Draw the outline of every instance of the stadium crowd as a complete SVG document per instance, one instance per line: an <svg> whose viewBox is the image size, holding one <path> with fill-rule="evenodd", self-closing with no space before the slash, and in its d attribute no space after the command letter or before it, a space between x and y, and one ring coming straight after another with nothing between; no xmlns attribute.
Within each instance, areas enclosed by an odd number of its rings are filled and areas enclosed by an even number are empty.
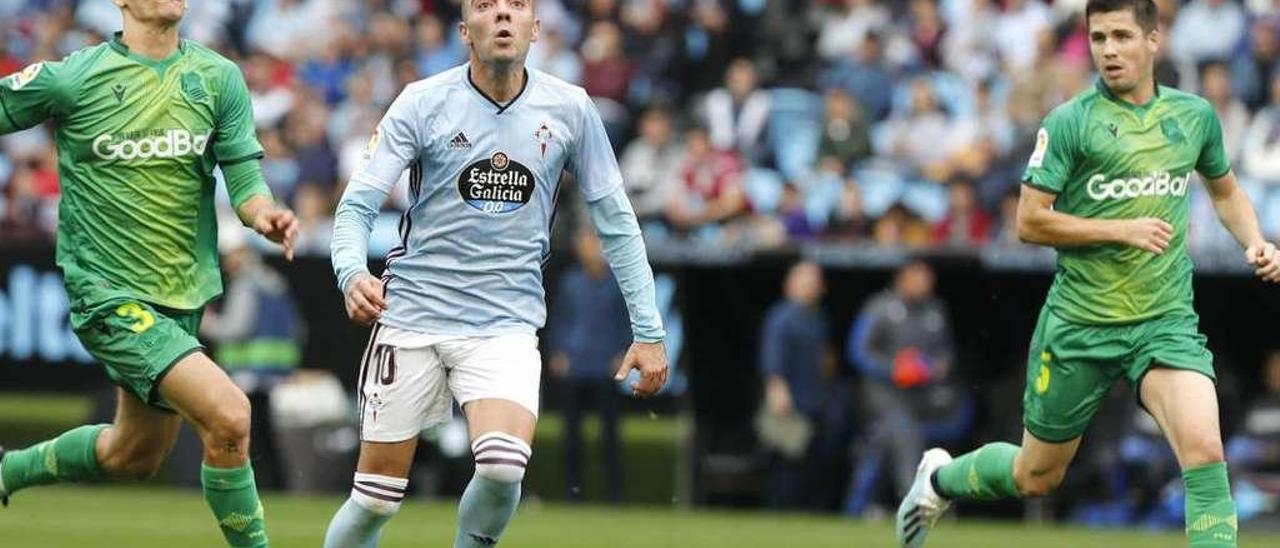
<svg viewBox="0 0 1280 548"><path fill-rule="evenodd" d="M530 55L530 65L582 86L593 96L612 136L631 196L650 240L672 237L763 246L809 240L863 241L881 245L973 247L1017 243L1011 221L1021 172L1046 111L1093 82L1080 0L824 0L538 0L542 34ZM333 207L381 113L404 85L464 62L467 53L456 32L459 0L191 0L183 35L214 47L239 62L250 86L269 184L304 220L303 252L326 255ZM1268 234L1280 234L1280 3L1275 0L1160 0L1167 44L1157 70L1161 83L1195 91L1212 100L1223 123L1230 158L1258 206ZM0 4L0 73L8 74L33 61L53 59L111 36L119 26L119 11L109 2L65 0L11 0ZM0 233L5 241L50 239L55 225L58 179L51 132L39 128L0 140ZM1192 249L1232 245L1202 192L1193 191ZM382 224L393 227L397 213L390 211Z"/></svg>
<svg viewBox="0 0 1280 548"><path fill-rule="evenodd" d="M528 64L585 88L595 101L614 145L633 204L650 242L670 238L766 247L804 241L856 242L916 248L1020 245L1012 225L1020 177L1045 113L1094 82L1080 0L535 0L542 27ZM211 46L240 63L253 99L254 116L265 153L263 170L276 197L292 205L302 224L301 253L327 257L334 207L380 116L405 84L463 63L468 54L456 31L460 0L190 0L182 35ZM1158 0L1166 44L1156 70L1159 82L1208 97L1221 118L1229 156L1271 239L1280 237L1280 0ZM120 27L119 10L107 0L0 0L0 76L107 39ZM59 191L56 154L50 127L0 137L0 243L47 245L55 232ZM910 345L872 328L878 320L918 300L930 304L915 322L934 317L930 273L919 291L888 290L859 315L847 346L849 364L884 382L867 386L865 398L900 399L901 384L888 369ZM777 382L820 384L833 359L823 341L789 341L788 325L810 322L801 305L820 299L821 289L806 290L803 278L769 326L771 349L809 343L812 368L796 373L765 363L767 407L814 408L799 389L780 398ZM918 439L906 450L880 431L896 421L928 421L905 409L875 419L858 462L890 470L898 484L912 473L887 460L898 452L918 454ZM1198 250L1236 249L1199 186L1192 190L1191 247ZM1260 418L1234 445L1233 460L1266 460L1274 471L1280 428ZM403 184L382 218L370 250L379 255L395 244L395 225L406 200ZM845 510L859 514L874 502L875 478L865 473L850 478ZM1152 458L1137 424L1112 462L1128 463ZM1266 384L1274 394L1259 406L1271 411L1280 392L1280 357L1271 357ZM950 336L940 332L933 343L947 356ZM946 414L973 404L959 396ZM569 325L565 355L577 348ZM1116 490L1141 479L1121 478ZM941 424L937 440L953 436ZM584 376L583 394L594 389Z"/></svg>

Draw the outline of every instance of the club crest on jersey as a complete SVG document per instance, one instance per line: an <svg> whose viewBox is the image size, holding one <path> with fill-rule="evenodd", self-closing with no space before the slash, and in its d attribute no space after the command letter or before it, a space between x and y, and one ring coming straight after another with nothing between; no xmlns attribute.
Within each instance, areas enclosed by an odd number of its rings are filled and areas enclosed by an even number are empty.
<svg viewBox="0 0 1280 548"><path fill-rule="evenodd" d="M10 86L12 90L17 91L23 88L35 79L42 70L44 63L38 62L28 66L21 71L12 75L9 81Z"/></svg>
<svg viewBox="0 0 1280 548"><path fill-rule="evenodd" d="M548 144L552 141L554 137L550 129L544 121L536 131L533 134L535 140L539 145L541 157L544 158Z"/></svg>
<svg viewBox="0 0 1280 548"><path fill-rule="evenodd" d="M182 91L189 101L196 103L202 102L208 99L209 95L204 86L203 81L199 74L192 72L186 72L181 75L180 82Z"/></svg>
<svg viewBox="0 0 1280 548"><path fill-rule="evenodd" d="M512 159L504 152L498 151L488 158L474 162L463 169L458 178L458 189L462 198L469 206L488 213L507 213L517 210L529 202L535 189L535 180L532 172L524 165Z"/></svg>

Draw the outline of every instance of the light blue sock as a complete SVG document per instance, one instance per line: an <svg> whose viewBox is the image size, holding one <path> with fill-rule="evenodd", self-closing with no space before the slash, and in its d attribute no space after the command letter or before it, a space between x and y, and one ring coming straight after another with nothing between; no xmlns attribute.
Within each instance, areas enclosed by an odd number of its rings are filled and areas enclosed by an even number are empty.
<svg viewBox="0 0 1280 548"><path fill-rule="evenodd" d="M454 544L454 548L481 548L496 545L516 510L520 499L522 481L532 449L520 438L501 432L490 432L477 437L472 444L472 450L475 461L475 472L459 503L458 529Z"/></svg>
<svg viewBox="0 0 1280 548"><path fill-rule="evenodd" d="M520 498L521 484L497 481L476 474L471 480L462 497L459 506L458 529L453 548L481 548L496 545L506 527L516 510Z"/></svg>
<svg viewBox="0 0 1280 548"><path fill-rule="evenodd" d="M407 483L407 479L369 474L356 473L355 479L350 497L338 511L330 522L324 541L324 548L371 548L376 547L383 527L399 509Z"/></svg>

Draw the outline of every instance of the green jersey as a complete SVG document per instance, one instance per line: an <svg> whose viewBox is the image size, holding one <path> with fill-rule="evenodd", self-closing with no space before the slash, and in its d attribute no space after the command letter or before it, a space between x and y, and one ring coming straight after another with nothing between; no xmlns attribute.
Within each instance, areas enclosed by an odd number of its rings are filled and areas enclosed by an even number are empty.
<svg viewBox="0 0 1280 548"><path fill-rule="evenodd" d="M237 66L213 51L185 39L170 57L158 61L131 53L118 36L113 41L76 52L60 61L37 63L0 81L0 134L26 129L51 118L55 122L61 192L56 262L63 270L71 299L128 297L176 309L196 309L221 293L214 206L214 167L260 158L263 151L256 138L248 90ZM260 179L228 188L236 207L253 195L270 193Z"/></svg>
<svg viewBox="0 0 1280 548"><path fill-rule="evenodd" d="M1224 151L1221 128L1211 105L1201 97L1160 86L1149 104L1139 107L1117 99L1102 82L1053 110L1038 133L1036 146L1023 176L1024 184L1057 195L1054 210L1086 218L1127 219L1145 217L1160 218L1171 224L1175 232L1166 251L1158 255L1121 244L1058 248L1058 269L1045 306L1067 321L1088 324L1112 324L1136 322L1172 312L1192 312L1192 263L1186 252L1190 188L1193 170L1212 180L1228 173L1230 167Z"/></svg>

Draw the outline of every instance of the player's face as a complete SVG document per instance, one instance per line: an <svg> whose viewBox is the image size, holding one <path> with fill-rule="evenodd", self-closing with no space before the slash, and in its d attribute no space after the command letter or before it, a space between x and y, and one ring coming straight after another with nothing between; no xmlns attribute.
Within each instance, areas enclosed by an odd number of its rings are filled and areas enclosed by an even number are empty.
<svg viewBox="0 0 1280 548"><path fill-rule="evenodd" d="M170 23L176 23L181 20L187 8L187 0L116 0L116 5L129 14L132 18L141 22Z"/></svg>
<svg viewBox="0 0 1280 548"><path fill-rule="evenodd" d="M1154 59L1159 46L1159 31L1144 32L1129 9L1110 12L1096 13L1088 19L1090 49L1094 63L1104 82L1114 93L1121 94L1131 91L1142 85L1150 85L1154 77Z"/></svg>
<svg viewBox="0 0 1280 548"><path fill-rule="evenodd" d="M480 61L494 63L522 62L528 53L531 43L537 40L539 32L539 21L534 17L532 0L464 0L463 19L459 26L463 42L469 46Z"/></svg>

